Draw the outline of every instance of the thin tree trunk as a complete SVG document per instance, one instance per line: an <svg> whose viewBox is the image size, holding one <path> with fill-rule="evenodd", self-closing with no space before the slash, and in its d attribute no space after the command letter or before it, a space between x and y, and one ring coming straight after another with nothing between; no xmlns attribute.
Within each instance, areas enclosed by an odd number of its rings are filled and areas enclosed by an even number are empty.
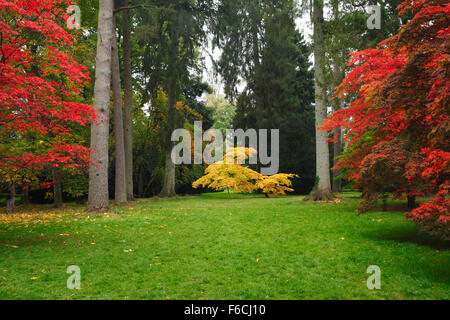
<svg viewBox="0 0 450 320"><path fill-rule="evenodd" d="M409 196L407 197L408 203L408 209L410 209L411 210L416 208L416 197L414 196Z"/></svg>
<svg viewBox="0 0 450 320"><path fill-rule="evenodd" d="M144 185L143 174L143 170L141 167L139 171L138 182L138 192L139 198L143 198L144 196Z"/></svg>
<svg viewBox="0 0 450 320"><path fill-rule="evenodd" d="M169 55L169 62L168 71L169 75L168 84L168 109L166 133L165 172L163 187L160 196L163 197L171 197L176 196L175 187L175 164L172 162L171 155L173 144L171 140L171 134L175 128L176 114L176 102L178 93L177 90L177 72L176 72L178 49L178 36L176 32L172 33L171 48Z"/></svg>
<svg viewBox="0 0 450 320"><path fill-rule="evenodd" d="M23 195L24 197L23 202L25 205L29 205L30 204L29 191L29 186L25 186L23 189Z"/></svg>
<svg viewBox="0 0 450 320"><path fill-rule="evenodd" d="M115 155L115 204L119 205L127 201L125 171L125 160L124 137L122 107L122 92L120 74L119 56L116 33L115 19L113 19L113 32L114 34L112 42L112 62L111 66L114 107Z"/></svg>
<svg viewBox="0 0 450 320"><path fill-rule="evenodd" d="M87 210L91 211L109 211L108 172L108 149L109 127L110 98L111 78L111 46L113 35L113 18L114 0L100 0L99 5L98 30L98 37L96 63L96 74L94 92L94 108L100 118L97 123L91 124L91 148L93 149L89 174L89 198Z"/></svg>
<svg viewBox="0 0 450 320"><path fill-rule="evenodd" d="M323 69L324 59L324 29L323 6L323 0L314 0L313 12L314 28L314 47L315 69L315 88L316 120L316 175L318 178L317 190L315 192L314 199L317 200L327 199L331 197L330 168L329 150L327 140L327 132L317 129L322 125L324 120L327 116L327 108L325 99L324 80L324 73Z"/></svg>
<svg viewBox="0 0 450 320"><path fill-rule="evenodd" d="M382 196L382 211L385 212L387 211L388 207L387 205L388 195L384 194Z"/></svg>
<svg viewBox="0 0 450 320"><path fill-rule="evenodd" d="M59 168L55 167L52 167L52 177L55 182L53 185L54 201L54 206L57 208L61 208L63 204L61 180Z"/></svg>
<svg viewBox="0 0 450 320"><path fill-rule="evenodd" d="M134 200L133 181L133 149L132 126L132 108L133 102L132 79L131 63L130 16L129 9L123 11L123 65L124 87L124 112L123 116L124 126L125 162L125 172L126 188L127 200L131 201ZM128 0L123 0L123 6L128 7Z"/></svg>
<svg viewBox="0 0 450 320"><path fill-rule="evenodd" d="M7 213L15 214L15 205L16 191L15 182L13 181L11 181L10 188L11 198L8 206L8 202L7 204Z"/></svg>

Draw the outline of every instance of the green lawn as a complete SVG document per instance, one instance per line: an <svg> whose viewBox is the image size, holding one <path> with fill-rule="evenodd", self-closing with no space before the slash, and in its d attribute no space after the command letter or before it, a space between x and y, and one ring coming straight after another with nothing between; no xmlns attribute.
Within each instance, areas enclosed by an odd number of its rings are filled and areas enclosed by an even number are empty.
<svg viewBox="0 0 450 320"><path fill-rule="evenodd" d="M406 221L402 212L371 212L358 217L355 212L358 199L355 194L347 194L342 203L306 203L296 196L268 199L256 196L242 196L223 194L206 194L169 200L142 200L127 206L113 209L118 215L83 217L82 207L68 206L62 211L47 213L47 207L39 207L29 214L12 217L0 216L0 299L450 299L450 251L420 236L412 223ZM68 290L65 284L69 275L65 272L69 265L78 265L81 269L81 290ZM381 290L368 290L366 284L368 265L378 265L381 269Z"/></svg>

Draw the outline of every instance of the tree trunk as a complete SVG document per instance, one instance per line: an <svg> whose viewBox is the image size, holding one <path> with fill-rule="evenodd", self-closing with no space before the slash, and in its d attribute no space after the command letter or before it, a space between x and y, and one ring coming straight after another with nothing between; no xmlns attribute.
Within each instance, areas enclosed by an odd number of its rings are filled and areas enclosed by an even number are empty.
<svg viewBox="0 0 450 320"><path fill-rule="evenodd" d="M125 172L126 188L127 200L131 201L134 200L133 181L133 148L132 125L132 108L133 102L132 79L131 61L130 18L129 10L123 10L123 65L124 87L124 112L123 116L124 126L125 162ZM128 0L123 0L123 6L128 7Z"/></svg>
<svg viewBox="0 0 450 320"><path fill-rule="evenodd" d="M61 208L63 204L62 193L61 179L60 172L59 168L55 167L52 167L52 177L55 182L53 185L54 201L54 206L57 208Z"/></svg>
<svg viewBox="0 0 450 320"><path fill-rule="evenodd" d="M171 136L176 124L176 102L178 94L177 89L177 77L178 41L178 36L176 32L173 32L171 39L171 49L169 55L168 97L168 109L166 133L165 172L163 187L160 196L163 197L171 197L176 196L175 187L175 164L172 162L171 155L173 144L171 140Z"/></svg>
<svg viewBox="0 0 450 320"><path fill-rule="evenodd" d="M16 191L15 182L13 181L11 181L10 188L11 198L8 207L8 203L7 206L7 213L15 214L15 205Z"/></svg>
<svg viewBox="0 0 450 320"><path fill-rule="evenodd" d="M335 167L338 161L338 159L342 154L342 128L338 127L333 130L333 136L335 137L335 141L333 149L333 167ZM334 93L334 88L338 87L342 80L342 71L340 61L339 59L341 54L340 52L336 52L334 57L333 66L333 95ZM342 192L342 182L340 178L338 178L342 172L339 170L333 170L332 189L333 193L338 193ZM333 7L333 18L338 21L339 17L339 1L335 1L332 3ZM340 103L341 103L340 99L334 96L333 103L333 112L338 111L341 107Z"/></svg>
<svg viewBox="0 0 450 320"><path fill-rule="evenodd" d="M138 192L139 198L143 198L144 196L144 183L143 174L143 170L141 167L139 171L138 182Z"/></svg>
<svg viewBox="0 0 450 320"><path fill-rule="evenodd" d="M24 187L22 193L23 191L23 197L24 195L23 202L24 204L28 206L30 204L29 191L29 186L25 186L27 187Z"/></svg>
<svg viewBox="0 0 450 320"><path fill-rule="evenodd" d="M333 131L333 135L338 138L337 139L334 144L334 151L333 166L336 166L338 159L342 154L342 129L340 128L335 128ZM336 193L338 193L342 192L342 181L339 177L342 171L338 170L333 170L333 178L332 191Z"/></svg>
<svg viewBox="0 0 450 320"><path fill-rule="evenodd" d="M315 77L316 131L316 175L318 178L318 183L316 193L313 199L318 200L327 199L331 197L330 168L329 150L327 140L327 132L317 129L322 125L324 120L327 116L327 108L325 99L324 80L324 73L323 69L324 65L324 29L323 6L323 0L314 0L313 12L314 28L314 43L315 73Z"/></svg>
<svg viewBox="0 0 450 320"><path fill-rule="evenodd" d="M125 171L125 160L124 137L122 109L122 93L120 75L119 55L117 41L115 23L115 19L113 19L113 34L114 34L112 42L112 61L111 65L114 108L114 120L115 142L115 204L119 205L127 201Z"/></svg>
<svg viewBox="0 0 450 320"><path fill-rule="evenodd" d="M108 172L108 150L109 128L110 95L111 79L111 46L113 35L113 12L114 4L113 0L100 0L99 5L98 30L98 37L96 63L96 74L94 92L94 108L100 118L96 120L99 122L91 124L91 147L93 150L91 157L91 163L89 173L89 192L88 211L109 211Z"/></svg>
<svg viewBox="0 0 450 320"><path fill-rule="evenodd" d="M388 195L384 194L382 196L382 211L385 212L386 212L388 207L387 205Z"/></svg>
<svg viewBox="0 0 450 320"><path fill-rule="evenodd" d="M170 148L166 150L165 169L165 173L163 186L162 190L159 195L161 197L172 197L176 196L175 187L175 165L172 161L171 156L171 150Z"/></svg>
<svg viewBox="0 0 450 320"><path fill-rule="evenodd" d="M415 209L416 207L416 197L414 196L408 196L407 198L408 202L408 206L407 208L411 210Z"/></svg>
<svg viewBox="0 0 450 320"><path fill-rule="evenodd" d="M261 79L258 78L257 75L261 65L260 42L258 34L259 30L259 25L261 22L258 12L259 9L256 2L251 5L250 17L248 18L252 20L251 25L252 42L253 56L253 65L252 78L250 86L254 92L255 104L260 107L260 111L256 113L256 117L255 122L253 125L256 130L263 128L265 128L266 114L267 110L265 110L264 99L261 88Z"/></svg>

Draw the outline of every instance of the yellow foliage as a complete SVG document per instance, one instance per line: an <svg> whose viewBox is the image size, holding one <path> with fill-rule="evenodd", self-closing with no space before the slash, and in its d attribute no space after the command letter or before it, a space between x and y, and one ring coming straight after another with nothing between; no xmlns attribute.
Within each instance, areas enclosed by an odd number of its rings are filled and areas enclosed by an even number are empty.
<svg viewBox="0 0 450 320"><path fill-rule="evenodd" d="M255 149L251 148L237 147L239 148L228 148L227 147L225 156L223 158L223 162L229 164L241 164L245 162L249 157L254 156L258 153Z"/></svg>
<svg viewBox="0 0 450 320"><path fill-rule="evenodd" d="M287 192L295 191L291 188L292 184L291 179L299 176L295 174L278 174L271 176L261 176L259 180L256 183L257 188L261 190L262 192L268 196L273 195L285 195L286 191Z"/></svg>
<svg viewBox="0 0 450 320"><path fill-rule="evenodd" d="M239 193L253 193L256 189L255 181L261 177L259 173L249 168L236 164L214 163L208 167L205 172L207 174L193 183L193 187L195 188L208 186L210 188L218 191L229 190Z"/></svg>
<svg viewBox="0 0 450 320"><path fill-rule="evenodd" d="M249 148L228 148L222 161L214 163L207 168L204 176L193 183L193 188L204 187L208 187L217 191L232 190L237 193L252 193L259 188L266 196L273 195L283 195L287 192L294 191L291 187L290 179L298 176L294 174L278 174L271 176L264 176L257 172L247 167L240 165L248 158L257 154L256 150Z"/></svg>
<svg viewBox="0 0 450 320"><path fill-rule="evenodd" d="M13 224L26 224L24 225L33 224L43 224L45 225L56 222L62 222L66 216L70 217L75 215L74 211L66 209L64 210L39 210L33 209L22 213L10 214L0 214L0 226L4 225Z"/></svg>
<svg viewBox="0 0 450 320"><path fill-rule="evenodd" d="M205 171L206 175L193 183L193 187L195 188L208 186L210 188L218 191L229 190L239 193L251 193L256 190L256 186L255 181L259 179L260 175L259 173L249 168L241 166L240 163L242 163L250 156L256 154L256 150L249 148L228 148L222 161L210 165Z"/></svg>

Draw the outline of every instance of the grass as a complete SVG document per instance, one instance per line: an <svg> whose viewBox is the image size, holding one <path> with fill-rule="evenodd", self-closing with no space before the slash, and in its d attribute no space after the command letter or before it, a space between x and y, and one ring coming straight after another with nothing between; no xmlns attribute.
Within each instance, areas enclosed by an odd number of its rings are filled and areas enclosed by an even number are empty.
<svg viewBox="0 0 450 320"><path fill-rule="evenodd" d="M36 207L32 211L12 217L0 216L0 299L450 299L450 252L418 234L413 224L405 220L403 212L373 212L357 217L355 211L358 200L354 194L347 194L341 203L306 203L296 196L268 199L262 197L221 194L206 194L169 200L144 200L113 209L116 215L89 216L81 215L83 208L72 204L59 211L44 206ZM366 284L368 265L378 265L381 269L381 290L368 290ZM66 268L71 265L78 265L81 269L81 290L68 290Z"/></svg>

